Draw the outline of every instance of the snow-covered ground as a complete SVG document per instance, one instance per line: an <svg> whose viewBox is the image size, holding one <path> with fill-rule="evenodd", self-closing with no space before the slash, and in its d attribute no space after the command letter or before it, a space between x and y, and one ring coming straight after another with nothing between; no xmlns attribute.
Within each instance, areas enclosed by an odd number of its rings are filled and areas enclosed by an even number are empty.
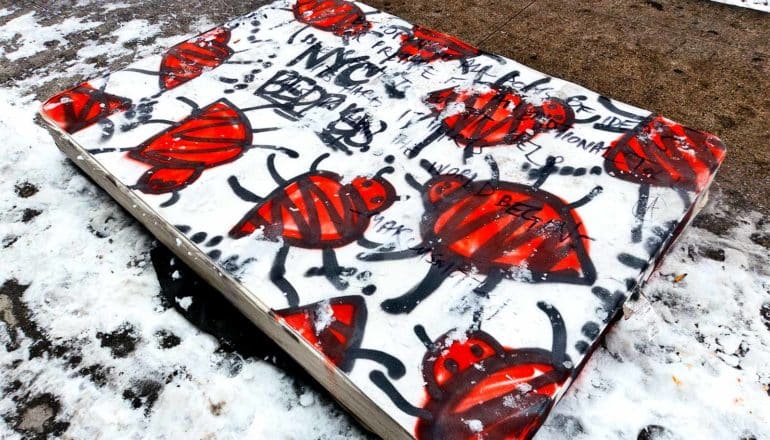
<svg viewBox="0 0 770 440"><path fill-rule="evenodd" d="M51 21L28 12L0 25L0 59L3 64L41 55L51 47L75 50L70 59L11 80L0 92L0 133L5 157L0 162L0 332L0 439L62 434L68 438L333 438L366 437L361 427L242 318L223 319L230 309L210 291L199 285L161 249L145 231L59 153L48 134L34 120L40 96L97 73L112 60L145 56L186 37L166 35L159 23L134 18L110 29L106 37L75 45L80 34L102 25L98 16ZM716 193L707 208L674 249L614 329L546 423L538 438L627 439L770 439L770 219L752 212L737 212ZM116 3L92 6L113 14L129 5ZM189 24L189 35L212 24L202 20ZM14 12L0 9L0 22Z"/></svg>

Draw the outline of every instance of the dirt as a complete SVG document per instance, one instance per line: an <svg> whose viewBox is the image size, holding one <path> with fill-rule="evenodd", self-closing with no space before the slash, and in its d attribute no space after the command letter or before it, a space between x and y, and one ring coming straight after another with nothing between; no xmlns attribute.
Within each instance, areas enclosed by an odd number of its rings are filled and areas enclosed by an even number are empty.
<svg viewBox="0 0 770 440"><path fill-rule="evenodd" d="M369 4L412 21L461 37L485 50L509 57L548 74L578 83L607 96L660 113L685 124L718 134L729 147L728 156L716 180L716 187L731 206L739 210L755 210L770 215L767 193L770 189L770 80L770 19L762 12L697 0L632 0L621 2L602 0L567 2L552 0L482 0L473 2L416 0L370 0ZM268 2L235 0L213 2L197 0L137 1L135 6L108 12L90 5L78 5L71 1L32 2L28 0L11 2L18 10L0 19L0 25L32 10L44 26L71 16L103 23L72 38L67 46L50 42L50 50L0 66L0 85L9 86L43 71L63 70L75 60L79 49L94 42L113 41L109 31L132 19L144 19L152 23L163 23L161 35L127 41L125 47L132 49L153 43L156 38L203 30L194 27L204 17L214 24L244 14ZM65 78L38 86L37 95L41 100L83 78ZM83 60L105 70L119 69L131 62L134 57L127 55L112 59L98 58Z"/></svg>

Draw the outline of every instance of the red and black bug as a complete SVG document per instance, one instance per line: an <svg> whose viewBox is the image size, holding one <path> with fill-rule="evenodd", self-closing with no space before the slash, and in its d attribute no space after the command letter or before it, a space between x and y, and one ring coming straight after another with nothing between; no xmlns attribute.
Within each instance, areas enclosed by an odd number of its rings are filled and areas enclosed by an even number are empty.
<svg viewBox="0 0 770 440"><path fill-rule="evenodd" d="M442 116L441 127L409 151L409 158L416 157L427 146L443 136L448 136L464 149L464 158L471 157L474 149L502 145L520 144L531 140L539 134L549 131L562 131L570 127L575 121L575 113L569 104L558 98L546 98L538 105L533 104L522 94L550 80L546 78L532 83L517 90L504 84L517 76L519 72L512 72L487 87L475 89L460 90L449 88L430 93L425 100L426 104L432 108L433 116ZM452 111L455 106L459 109L455 112Z"/></svg>
<svg viewBox="0 0 770 440"><path fill-rule="evenodd" d="M306 25L325 32L330 32L339 37L348 38L356 37L369 31L373 25L367 19L365 14L358 5L351 1L341 0L299 0L293 5L292 11L296 20ZM290 44L301 30L289 39Z"/></svg>
<svg viewBox="0 0 770 440"><path fill-rule="evenodd" d="M667 187L676 189L686 205L691 204L687 191L701 191L706 188L713 174L724 159L726 148L722 141L713 135L683 126L661 116L644 117L618 109L608 98L600 97L599 102L607 108L620 115L641 121L635 128L624 133L621 137L614 141L604 155L605 162L604 167L609 174L620 179L639 184L639 200L636 206L636 216L639 221L631 233L634 242L641 242L641 233L642 221L646 213L650 187Z"/></svg>
<svg viewBox="0 0 770 440"><path fill-rule="evenodd" d="M427 348L421 370L425 381L427 398L421 408L413 406L402 396L381 372L375 370L370 373L370 379L404 412L418 418L415 428L416 438L421 440L512 439L530 439L543 421L553 402L553 398L571 374L572 366L566 351L566 330L560 313L551 305L539 301L538 306L549 318L553 334L551 351L539 348L506 349L492 336L478 329L471 329L459 338L456 331L450 331L433 343L420 325L414 330Z"/></svg>
<svg viewBox="0 0 770 440"><path fill-rule="evenodd" d="M575 209L584 205L601 192L601 187L594 188L590 194L575 202L569 203L540 188L554 168L555 159L550 156L538 179L531 185L499 181L499 170L490 155L486 157L492 168L493 179L476 182L461 174L437 174L429 162L422 160L420 165L434 176L422 186L411 175L407 175L407 182L422 194L425 211L421 223L422 243L402 251L362 253L357 258L367 261L381 261L416 257L431 252L431 264L428 272L420 283L402 296L384 301L381 308L390 313L408 313L437 289L455 271L467 272L474 269L487 277L473 292L486 297L505 277L515 277L518 270L525 269L531 273L531 282L558 282L590 285L595 281L596 273L588 253L589 241L585 227Z"/></svg>
<svg viewBox="0 0 770 440"><path fill-rule="evenodd" d="M204 170L238 159L252 143L252 130L247 117L236 107L224 98L205 107L193 111L191 115L143 143L128 153L129 157L152 166L152 168L143 174L137 183L136 188L148 194L159 194L181 190L196 180Z"/></svg>
<svg viewBox="0 0 770 440"><path fill-rule="evenodd" d="M200 76L204 71L213 69L225 63L235 52L228 46L231 36L230 30L224 27L217 27L176 45L168 49L162 56L158 72L130 68L123 70L159 76L159 87L161 91L169 90Z"/></svg>
<svg viewBox="0 0 770 440"><path fill-rule="evenodd" d="M637 183L655 186L679 188L688 191L700 191L706 188L713 173L724 158L726 146L715 136L685 127L661 116L648 117L636 127L614 142L604 155L606 170L621 179Z"/></svg>
<svg viewBox="0 0 770 440"><path fill-rule="evenodd" d="M369 225L371 216L383 211L392 205L396 199L395 189L382 175L393 171L393 167L385 167L373 177L356 177L349 183L342 183L343 177L333 172L316 169L321 161L330 155L326 153L320 156L314 161L309 172L286 181L279 175L274 164L275 155L269 155L267 163L270 174L279 186L265 198L259 197L240 187L233 176L229 179L235 193L245 200L257 203L229 233L232 238L241 238L261 229L265 239L283 243L274 262L270 275L271 280L286 296L290 306L298 306L299 299L296 291L284 277L286 257L290 246L322 250L323 266L320 272L340 291L348 286L341 276L347 269L339 266L334 249L351 243L361 238Z"/></svg>
<svg viewBox="0 0 770 440"><path fill-rule="evenodd" d="M130 99L125 98L106 93L101 89L95 88L86 82L76 87L56 95L45 102L42 107L42 113L49 119L57 124L60 128L68 133L73 133L85 128L114 113L128 110L132 104Z"/></svg>
<svg viewBox="0 0 770 440"><path fill-rule="evenodd" d="M172 199L162 206L168 206L177 200L177 192L196 181L205 170L234 161L241 157L246 150L256 148L279 150L292 157L298 157L297 153L289 149L266 145L252 145L253 134L274 130L274 128L253 129L244 112L252 109L240 109L226 99L222 98L202 108L186 98L176 98L194 108L192 113L186 118L178 122L156 119L148 120L143 123L161 123L171 125L167 129L152 137L137 147L121 149L104 149L90 150L91 154L106 153L116 151L127 151L130 158L151 166L139 179L134 188L148 194L174 193Z"/></svg>
<svg viewBox="0 0 770 440"><path fill-rule="evenodd" d="M386 367L391 378L401 378L405 373L405 367L399 360L392 356L379 350L365 349L361 347L367 316L367 311L364 299L360 296L347 296L335 298L303 306L274 311L286 324L299 332L302 337L328 358L330 362L345 372L351 371L357 359L367 359L380 363Z"/></svg>
<svg viewBox="0 0 770 440"><path fill-rule="evenodd" d="M416 63L428 63L439 60L444 61L459 60L477 56L481 53L478 49L456 38L431 29L419 26L414 26L410 34L401 36L402 42L397 54L400 59Z"/></svg>

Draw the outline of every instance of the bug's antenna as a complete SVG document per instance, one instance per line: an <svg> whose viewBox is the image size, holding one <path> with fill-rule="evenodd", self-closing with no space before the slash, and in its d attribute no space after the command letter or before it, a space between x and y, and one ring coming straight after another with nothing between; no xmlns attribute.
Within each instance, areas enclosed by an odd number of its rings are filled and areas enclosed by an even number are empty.
<svg viewBox="0 0 770 440"><path fill-rule="evenodd" d="M268 170L270 174L273 179L277 184L282 185L286 184L286 180L282 178L276 169L275 164L275 154L270 154L267 159L267 164Z"/></svg>
<svg viewBox="0 0 770 440"><path fill-rule="evenodd" d="M242 186L238 180L236 176L230 176L227 180L228 184L235 194L241 199L247 202L258 203L263 199Z"/></svg>
<svg viewBox="0 0 770 440"><path fill-rule="evenodd" d="M422 193L423 189L423 185L418 182L411 174L407 173L406 173L404 177L407 184L417 191Z"/></svg>
<svg viewBox="0 0 770 440"><path fill-rule="evenodd" d="M420 166L425 170L432 176L436 176L440 174L436 169L434 166L434 164L430 162L425 159L421 159L423 160L420 160Z"/></svg>
<svg viewBox="0 0 770 440"><path fill-rule="evenodd" d="M597 100L599 103L607 109L619 115L632 119L639 120L643 120L644 117L633 113L627 112L618 108L613 104L611 99L604 96L600 96Z"/></svg>
<svg viewBox="0 0 770 440"><path fill-rule="evenodd" d="M552 329L552 349L551 351L554 357L559 362L566 359L565 355L566 351L566 344L567 336L564 322L562 316L555 307L545 302L541 301L537 303L538 308L544 312L548 316Z"/></svg>
<svg viewBox="0 0 770 440"><path fill-rule="evenodd" d="M386 166L379 170L375 175L376 178L380 178L385 174L391 174L395 172L395 169L391 166Z"/></svg>
<svg viewBox="0 0 770 440"><path fill-rule="evenodd" d="M603 186L595 186L589 193L589 194L578 200L567 205L568 207L573 209L581 207L589 202L603 191Z"/></svg>
<svg viewBox="0 0 770 440"><path fill-rule="evenodd" d="M192 100L188 98L181 96L180 96L176 98L176 99L186 104L192 108L194 110L198 110L199 108L198 104L196 103Z"/></svg>
<svg viewBox="0 0 770 440"><path fill-rule="evenodd" d="M470 327L470 331L478 331L481 329L481 325L483 320L483 316L484 309L483 305L479 305L479 307L473 312L472 323Z"/></svg>
<svg viewBox="0 0 770 440"><path fill-rule="evenodd" d="M433 341L429 337L424 327L418 324L414 328L414 333L427 349L433 349Z"/></svg>
<svg viewBox="0 0 770 440"><path fill-rule="evenodd" d="M330 154L328 153L323 153L315 159L311 165L310 169L311 173L317 171L318 167L322 161L330 156Z"/></svg>
<svg viewBox="0 0 770 440"><path fill-rule="evenodd" d="M540 187L546 181L550 174L554 171L556 160L555 156L549 156L546 161L546 164L540 169L538 179L531 185L536 189Z"/></svg>

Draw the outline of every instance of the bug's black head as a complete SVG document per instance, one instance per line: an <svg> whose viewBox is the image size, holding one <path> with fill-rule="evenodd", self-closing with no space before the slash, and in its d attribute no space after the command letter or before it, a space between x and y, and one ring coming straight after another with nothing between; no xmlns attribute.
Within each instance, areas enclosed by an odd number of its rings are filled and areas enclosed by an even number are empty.
<svg viewBox="0 0 770 440"><path fill-rule="evenodd" d="M575 114L572 108L563 100L556 98L550 98L545 100L544 100L540 108L540 111L545 118L545 123L543 128L547 130L557 130L561 131L565 130L573 125L575 121Z"/></svg>
<svg viewBox="0 0 770 440"><path fill-rule="evenodd" d="M376 214L381 212L388 208L394 203L397 198L395 189L392 184L378 173L375 177L357 177L351 182L351 186L356 190L363 200L366 214Z"/></svg>
<svg viewBox="0 0 770 440"><path fill-rule="evenodd" d="M425 189L424 193L425 201L430 204L435 205L452 198L458 194L462 194L463 189L471 182L468 177L461 175L437 175L432 178L424 185Z"/></svg>
<svg viewBox="0 0 770 440"><path fill-rule="evenodd" d="M480 330L474 330L463 334L455 330L447 333L442 336L435 342L429 345L423 360L423 375L426 383L440 387L452 378L478 363L484 360L504 353L504 348L490 335Z"/></svg>

